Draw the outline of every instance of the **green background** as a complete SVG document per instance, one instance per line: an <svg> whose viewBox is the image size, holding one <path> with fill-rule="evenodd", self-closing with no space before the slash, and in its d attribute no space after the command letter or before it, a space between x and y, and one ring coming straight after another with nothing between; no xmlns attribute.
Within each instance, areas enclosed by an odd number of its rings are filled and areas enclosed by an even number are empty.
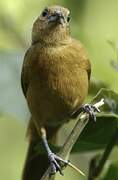
<svg viewBox="0 0 118 180"><path fill-rule="evenodd" d="M113 69L110 64L111 60L117 61L117 52L109 45L108 40L112 41L116 43L116 48L117 50L118 32L118 0L62 0L58 1L40 0L1 0L0 3L0 179L5 180L20 180L28 144L25 136L26 132L27 121L29 118L29 114L26 103L21 91L20 82L20 75L23 58L26 49L30 46L32 25L37 16L40 15L41 11L44 7L55 3L69 8L71 12L71 31L72 36L80 40L85 46L88 52L92 65L92 76L96 79L107 83L110 88L117 92L118 92L118 72ZM90 153L76 154L71 157L73 162L78 166L87 174L88 163L93 154L89 152ZM65 176L60 178L69 180L78 179L79 175L68 167L65 172ZM111 156L114 161L117 160L117 149L115 149ZM59 175L56 179L60 179ZM69 128L72 124L67 126ZM79 176L81 180L83 177Z"/></svg>

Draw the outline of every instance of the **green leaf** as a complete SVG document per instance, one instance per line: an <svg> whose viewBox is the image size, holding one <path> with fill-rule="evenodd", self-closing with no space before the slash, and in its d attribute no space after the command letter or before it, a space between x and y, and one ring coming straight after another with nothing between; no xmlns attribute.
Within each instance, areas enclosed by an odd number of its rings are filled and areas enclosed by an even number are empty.
<svg viewBox="0 0 118 180"><path fill-rule="evenodd" d="M105 175L101 180L113 180L111 179L116 180L118 180L118 162L114 162L116 163L111 164L108 169L107 173Z"/></svg>
<svg viewBox="0 0 118 180"><path fill-rule="evenodd" d="M101 149L105 148L108 143L112 137L116 130L116 128L118 125L118 116L112 115L107 115L103 114L105 115L98 116L96 122L92 121L89 121L89 122L81 134L78 140L74 146L72 152L79 152L95 150Z"/></svg>

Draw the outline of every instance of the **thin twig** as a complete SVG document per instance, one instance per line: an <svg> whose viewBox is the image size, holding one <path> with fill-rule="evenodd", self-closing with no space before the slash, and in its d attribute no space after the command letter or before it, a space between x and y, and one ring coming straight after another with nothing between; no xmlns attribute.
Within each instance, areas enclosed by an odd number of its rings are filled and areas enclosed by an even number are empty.
<svg viewBox="0 0 118 180"><path fill-rule="evenodd" d="M73 169L80 173L81 175L85 176L85 174L79 169L71 163L69 161L68 166L69 166Z"/></svg>

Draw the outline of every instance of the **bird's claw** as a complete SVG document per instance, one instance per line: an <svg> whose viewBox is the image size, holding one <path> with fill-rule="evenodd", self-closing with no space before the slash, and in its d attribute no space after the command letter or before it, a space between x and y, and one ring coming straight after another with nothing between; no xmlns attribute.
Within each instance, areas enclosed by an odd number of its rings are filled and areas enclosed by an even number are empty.
<svg viewBox="0 0 118 180"><path fill-rule="evenodd" d="M96 121L96 112L100 112L99 108L98 108L93 105L89 104L85 104L82 108L82 111L88 113L91 119L94 119L92 120Z"/></svg>
<svg viewBox="0 0 118 180"><path fill-rule="evenodd" d="M62 167L66 167L68 165L68 161L64 160L55 154L54 153L50 153L48 156L50 161L51 167L51 173L49 174L53 175L57 172L59 171L61 175L64 175L62 171Z"/></svg>

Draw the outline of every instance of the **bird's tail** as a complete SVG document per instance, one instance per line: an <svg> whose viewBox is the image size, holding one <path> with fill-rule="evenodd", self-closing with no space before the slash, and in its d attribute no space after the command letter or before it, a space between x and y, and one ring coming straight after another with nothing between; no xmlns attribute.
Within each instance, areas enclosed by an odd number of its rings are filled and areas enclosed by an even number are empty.
<svg viewBox="0 0 118 180"><path fill-rule="evenodd" d="M29 129L31 136L28 150L27 155L23 172L22 180L40 180L42 176L46 170L49 166L49 161L46 154L39 154L41 153L36 154L35 146L36 148L37 143L41 143L38 141L41 141L34 126L33 121L30 120ZM59 128L59 127L57 128L47 127L47 139L52 142L56 141L56 135Z"/></svg>

